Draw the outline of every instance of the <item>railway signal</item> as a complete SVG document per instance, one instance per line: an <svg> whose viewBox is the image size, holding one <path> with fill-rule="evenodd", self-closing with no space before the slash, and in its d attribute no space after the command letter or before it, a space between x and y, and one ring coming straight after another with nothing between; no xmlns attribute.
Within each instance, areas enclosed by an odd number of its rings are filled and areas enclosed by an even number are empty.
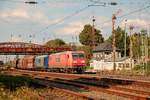
<svg viewBox="0 0 150 100"><path fill-rule="evenodd" d="M116 13L112 15L112 39L113 37L112 43L113 55L112 54L113 62L113 69L115 72L116 68L116 63L115 65L116 57L116 53L115 55L116 51L116 42L115 44L116 40L115 31L114 25L115 27L115 20L118 18L116 16L121 12L120 8Z"/></svg>
<svg viewBox="0 0 150 100"><path fill-rule="evenodd" d="M92 25L92 45L94 50L95 46L95 27L94 29L95 25L95 21L96 21L93 15L92 22L93 22Z"/></svg>

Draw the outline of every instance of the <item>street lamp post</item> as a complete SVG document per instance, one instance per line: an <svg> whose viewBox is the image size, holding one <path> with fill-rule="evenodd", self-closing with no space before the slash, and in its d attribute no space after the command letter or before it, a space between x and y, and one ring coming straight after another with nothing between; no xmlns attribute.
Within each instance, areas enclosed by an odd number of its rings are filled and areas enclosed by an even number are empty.
<svg viewBox="0 0 150 100"><path fill-rule="evenodd" d="M13 34L11 34L11 42L13 42Z"/></svg>

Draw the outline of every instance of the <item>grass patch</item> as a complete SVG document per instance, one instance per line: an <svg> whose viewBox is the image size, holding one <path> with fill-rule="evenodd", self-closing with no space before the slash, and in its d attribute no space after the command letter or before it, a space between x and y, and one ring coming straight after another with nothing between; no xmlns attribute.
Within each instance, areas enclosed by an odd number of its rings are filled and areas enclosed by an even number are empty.
<svg viewBox="0 0 150 100"><path fill-rule="evenodd" d="M89 70L94 68L90 66L86 66L85 69L85 70Z"/></svg>
<svg viewBox="0 0 150 100"><path fill-rule="evenodd" d="M0 75L0 86L4 86L3 87L10 90L11 91L17 90L15 89L19 87L25 86L29 87L36 86L35 82L36 84L36 80L33 80L28 77L22 76L16 76L4 75Z"/></svg>
<svg viewBox="0 0 150 100"><path fill-rule="evenodd" d="M39 100L40 97L41 99L41 95L48 92L45 92L49 90L50 89L47 89L43 86L39 85L36 80L32 80L31 78L23 76L16 76L4 75L0 75L0 100Z"/></svg>

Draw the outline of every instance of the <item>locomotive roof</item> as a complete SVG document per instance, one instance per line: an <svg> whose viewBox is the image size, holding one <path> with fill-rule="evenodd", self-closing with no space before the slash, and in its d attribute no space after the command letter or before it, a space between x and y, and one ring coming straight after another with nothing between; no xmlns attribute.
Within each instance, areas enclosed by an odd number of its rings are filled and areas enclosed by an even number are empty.
<svg viewBox="0 0 150 100"><path fill-rule="evenodd" d="M66 51L62 52L51 54L52 55L56 55L68 53L84 53L84 51Z"/></svg>

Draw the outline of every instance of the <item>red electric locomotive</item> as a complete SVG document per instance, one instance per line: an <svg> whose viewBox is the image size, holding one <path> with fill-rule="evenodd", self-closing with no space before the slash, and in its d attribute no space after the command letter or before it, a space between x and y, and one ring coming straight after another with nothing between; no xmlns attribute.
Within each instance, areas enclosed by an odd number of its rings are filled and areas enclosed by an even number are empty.
<svg viewBox="0 0 150 100"><path fill-rule="evenodd" d="M84 71L84 67L86 64L85 55L83 51L65 51L67 52L63 52L49 55L49 59L48 64L49 62L48 66L49 64L48 69L50 70L62 72L75 72L82 73Z"/></svg>

